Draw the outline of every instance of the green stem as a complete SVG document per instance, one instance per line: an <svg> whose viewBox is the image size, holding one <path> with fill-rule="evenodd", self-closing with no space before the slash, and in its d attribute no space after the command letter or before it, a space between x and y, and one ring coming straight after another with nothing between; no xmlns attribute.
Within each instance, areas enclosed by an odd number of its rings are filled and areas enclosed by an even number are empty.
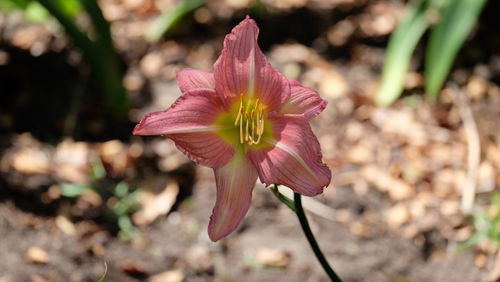
<svg viewBox="0 0 500 282"><path fill-rule="evenodd" d="M290 199L284 195L280 193L278 186L279 185L274 184L274 185L270 187L271 190L276 197L289 208L294 212L296 212L295 204L293 200Z"/></svg>
<svg viewBox="0 0 500 282"><path fill-rule="evenodd" d="M302 228L307 239L317 258L327 274L332 281L336 282L340 282L342 281L328 263L321 250L311 230L306 216L301 203L301 195L297 193L294 193L294 197L296 213L300 222Z"/></svg>

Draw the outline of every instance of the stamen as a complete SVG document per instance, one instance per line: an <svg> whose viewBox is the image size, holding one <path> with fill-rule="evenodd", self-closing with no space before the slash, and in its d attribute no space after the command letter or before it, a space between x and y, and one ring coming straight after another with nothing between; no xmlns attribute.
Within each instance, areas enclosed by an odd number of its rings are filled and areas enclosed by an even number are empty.
<svg viewBox="0 0 500 282"><path fill-rule="evenodd" d="M243 93L240 97L240 104L238 110L237 116L234 122L234 126L239 126L239 138L241 144L248 143L248 145L253 145L259 143L264 132L264 109L260 103L260 99L256 99L253 108L251 103L245 104L244 97Z"/></svg>
<svg viewBox="0 0 500 282"><path fill-rule="evenodd" d="M243 120L244 119L240 118L239 126L240 132L240 143L242 144L244 143L243 136ZM240 114L241 116L241 111Z"/></svg>
<svg viewBox="0 0 500 282"><path fill-rule="evenodd" d="M246 121L246 130L245 141L246 141L250 140L248 139L249 135L249 117L248 113L245 113Z"/></svg>
<svg viewBox="0 0 500 282"><path fill-rule="evenodd" d="M236 126L238 124L239 120L241 117L243 109L243 96L240 96L240 106L239 108L237 117L234 124Z"/></svg>
<svg viewBox="0 0 500 282"><path fill-rule="evenodd" d="M255 110L256 109L252 110L251 115L250 114L252 123L251 128L251 137L254 137L255 127Z"/></svg>

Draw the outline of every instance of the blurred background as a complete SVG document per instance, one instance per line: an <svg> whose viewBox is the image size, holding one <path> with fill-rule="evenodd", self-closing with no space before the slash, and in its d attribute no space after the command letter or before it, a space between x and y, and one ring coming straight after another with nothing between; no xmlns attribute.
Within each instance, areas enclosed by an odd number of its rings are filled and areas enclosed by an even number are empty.
<svg viewBox="0 0 500 282"><path fill-rule="evenodd" d="M215 187L212 170L194 165L166 138L131 136L133 127L145 113L165 109L180 95L174 73L186 67L210 71L221 50L224 36L248 14L260 25L259 44L273 66L287 76L315 89L330 103L325 111L311 122L322 146L324 160L333 171L333 181L323 195L303 201L314 232L330 263L345 281L500 281L500 261L500 179L500 37L498 31L498 0L183 0L1 0L0 5L0 282L97 281L106 271L106 281L328 281L304 238L296 216L259 183L256 187L251 209L236 233L215 244L207 236L208 219L215 202Z"/></svg>

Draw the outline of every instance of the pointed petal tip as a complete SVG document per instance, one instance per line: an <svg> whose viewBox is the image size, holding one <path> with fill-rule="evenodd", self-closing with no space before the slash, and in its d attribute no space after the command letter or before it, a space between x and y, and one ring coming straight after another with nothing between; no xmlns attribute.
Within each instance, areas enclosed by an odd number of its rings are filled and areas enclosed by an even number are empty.
<svg viewBox="0 0 500 282"><path fill-rule="evenodd" d="M310 196L314 196L323 192L324 188L328 186L331 181L331 171L322 160L322 156L319 142L312 131L308 122L305 116L296 114L294 115L279 115L270 117L273 127L274 132L281 132L276 141L269 138L265 139L268 143L275 145L271 149L251 150L249 153L249 158L258 171L260 180L267 184L276 184L285 185L301 195Z"/></svg>
<svg viewBox="0 0 500 282"><path fill-rule="evenodd" d="M225 232L221 232L220 230L216 230L215 225L214 215L212 214L210 217L209 225L208 230L208 234L209 238L212 242L216 242L224 238L230 234L233 230L228 230Z"/></svg>
<svg viewBox="0 0 500 282"><path fill-rule="evenodd" d="M257 172L251 163L247 161L245 157L241 155L236 155L231 161L222 167L214 169L216 182L217 194L216 202L211 214L208 230L209 238L215 242L227 236L236 230L247 213L250 207L253 189L258 176Z"/></svg>
<svg viewBox="0 0 500 282"><path fill-rule="evenodd" d="M271 110L278 111L281 107L288 99L290 95L290 89L286 79L280 72L273 68L264 55L258 45L259 28L255 21L248 16L233 28L231 32L224 38L224 46L221 54L214 65L214 75L216 83L215 87L217 91L222 97L229 104L238 99L241 93L245 93L251 96L255 95Z"/></svg>
<svg viewBox="0 0 500 282"><path fill-rule="evenodd" d="M308 120L316 116L324 110L328 106L328 101L320 97L318 91L312 88L301 85L298 81L290 79L288 81L290 86L291 92L290 98L281 110L282 113L289 114L303 114Z"/></svg>
<svg viewBox="0 0 500 282"><path fill-rule="evenodd" d="M256 25L256 23L254 19L253 19L248 15L246 15L244 20L241 21L240 24L243 23L244 23L248 22L253 24Z"/></svg>
<svg viewBox="0 0 500 282"><path fill-rule="evenodd" d="M133 135L143 135L141 136L151 135L144 132L144 129L145 121L154 113L147 113L134 128L133 133Z"/></svg>
<svg viewBox="0 0 500 282"><path fill-rule="evenodd" d="M133 134L134 135L141 135L140 130L140 124L138 124L134 127Z"/></svg>

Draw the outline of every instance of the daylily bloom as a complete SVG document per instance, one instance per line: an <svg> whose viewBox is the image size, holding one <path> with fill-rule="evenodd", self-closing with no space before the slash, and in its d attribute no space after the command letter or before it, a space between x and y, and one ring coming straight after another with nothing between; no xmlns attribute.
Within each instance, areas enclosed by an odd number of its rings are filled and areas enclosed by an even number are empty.
<svg viewBox="0 0 500 282"><path fill-rule="evenodd" d="M178 148L192 160L197 163L214 169L217 191L217 197L208 228L210 240L216 241L226 236L235 230L249 209L253 190L257 178L266 185L277 184L287 186L296 192L306 196L313 196L321 193L331 180L331 171L322 161L320 145L309 124L309 119L320 113L326 106L327 102L321 98L315 90L302 86L296 81L287 79L269 64L259 47L257 41L259 30L255 22L248 16L225 37L222 53L214 65L214 72L210 73L192 69L185 69L177 73L177 78L182 94L168 110L147 114L135 128L134 135L161 135L172 139Z"/></svg>

